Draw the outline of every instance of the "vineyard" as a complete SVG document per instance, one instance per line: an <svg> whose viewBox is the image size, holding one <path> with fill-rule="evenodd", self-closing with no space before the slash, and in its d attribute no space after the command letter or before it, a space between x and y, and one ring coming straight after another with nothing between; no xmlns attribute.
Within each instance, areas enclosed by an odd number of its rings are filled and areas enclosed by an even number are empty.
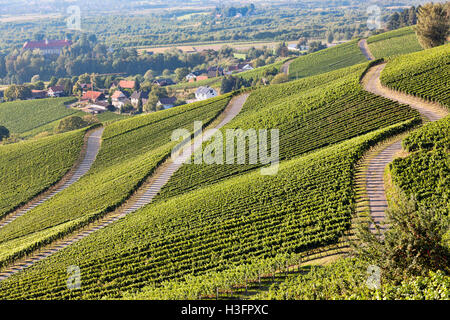
<svg viewBox="0 0 450 320"><path fill-rule="evenodd" d="M0 147L0 161L1 183L2 185L0 195L0 218L31 199L54 184L61 179L79 157L83 141L85 130L80 130L68 133L15 144L6 145Z"/></svg>
<svg viewBox="0 0 450 320"><path fill-rule="evenodd" d="M447 117L437 122L428 124L412 133L403 142L404 148L412 154L405 158L396 159L391 165L391 172L394 183L409 195L415 195L419 203L425 204L428 208L435 208L441 210L447 215L450 213L450 187L450 159L449 155L450 141L450 116Z"/></svg>
<svg viewBox="0 0 450 320"><path fill-rule="evenodd" d="M450 44L449 44L430 49L425 51L397 57L388 63L381 76L382 83L391 89L414 95L429 101L437 102L450 109Z"/></svg>
<svg viewBox="0 0 450 320"><path fill-rule="evenodd" d="M387 32L377 35L368 38L367 42L371 52L377 59L381 58L394 56L398 55L411 53L423 50L418 41L413 27L406 27L403 28Z"/></svg>
<svg viewBox="0 0 450 320"><path fill-rule="evenodd" d="M262 88L252 92L240 114L221 131L236 128L244 129L276 128L280 130L280 143L279 148L280 160L288 160L298 156L395 123L418 116L418 113L405 106L400 105L391 101L374 95L362 90L359 80L368 63L284 84ZM242 174L260 167L262 164L250 165L247 158L244 165L239 163L236 156L235 164L218 165L214 164L188 164L183 166L162 189L160 194L155 200L167 198L223 180L235 175Z"/></svg>
<svg viewBox="0 0 450 320"><path fill-rule="evenodd" d="M216 118L228 103L231 97L227 95L210 100L116 122L105 128L101 149L90 171L78 181L46 202L30 211L25 215L18 218L0 230L0 265L13 260L99 217L113 210L124 202L142 183L169 154L175 143L170 140L172 131L181 128L193 130L193 122L197 120L206 124Z"/></svg>
<svg viewBox="0 0 450 320"><path fill-rule="evenodd" d="M258 258L273 257L280 253L293 253L335 242L349 226L354 203L353 178L355 163L367 149L386 137L410 128L416 121L411 119L407 122L376 131L283 163L277 176L262 176L257 172L230 179L210 187L206 190L197 190L163 202L152 204L97 232L33 267L2 282L1 299L22 298L78 298L89 299L105 297L119 297L123 292L170 279L179 279L188 274L200 274L209 271L218 271L238 265L248 263ZM66 270L69 265L80 266L82 277L82 290L68 290L66 286Z"/></svg>
<svg viewBox="0 0 450 320"><path fill-rule="evenodd" d="M84 116L84 113L73 109L68 108L64 105L73 100L73 98L48 98L50 99L28 100L0 103L0 125L4 126L9 129L10 132L24 136L36 135L40 132L47 130L52 129L57 125L57 121L65 117L78 113Z"/></svg>
<svg viewBox="0 0 450 320"><path fill-rule="evenodd" d="M332 71L364 62L367 60L358 47L358 40L352 40L352 41L329 48L304 56L302 56L293 61L289 70L289 75L291 79L298 79Z"/></svg>

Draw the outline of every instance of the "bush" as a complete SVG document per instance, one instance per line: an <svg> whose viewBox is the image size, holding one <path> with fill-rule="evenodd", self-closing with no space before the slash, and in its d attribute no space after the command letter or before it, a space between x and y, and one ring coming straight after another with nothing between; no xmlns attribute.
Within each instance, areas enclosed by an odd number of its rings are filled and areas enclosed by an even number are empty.
<svg viewBox="0 0 450 320"><path fill-rule="evenodd" d="M88 125L88 123L80 117L76 116L70 116L60 121L56 129L55 128L56 133L60 133L78 129L82 128Z"/></svg>
<svg viewBox="0 0 450 320"><path fill-rule="evenodd" d="M0 141L4 139L4 138L8 138L10 136L10 132L9 131L6 127L2 126L0 126Z"/></svg>

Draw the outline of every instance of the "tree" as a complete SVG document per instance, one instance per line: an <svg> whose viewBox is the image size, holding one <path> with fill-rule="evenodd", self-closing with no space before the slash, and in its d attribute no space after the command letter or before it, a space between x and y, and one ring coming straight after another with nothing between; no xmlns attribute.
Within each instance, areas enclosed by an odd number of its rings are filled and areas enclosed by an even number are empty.
<svg viewBox="0 0 450 320"><path fill-rule="evenodd" d="M419 42L424 49L430 48L444 44L446 39L449 34L450 25L448 17L448 13L443 5L439 3L435 4L429 3L419 8L419 11L417 19L416 32Z"/></svg>
<svg viewBox="0 0 450 320"><path fill-rule="evenodd" d="M32 96L31 90L29 87L21 85L10 85L4 92L4 97L6 101L12 101L20 99L21 100L29 98L33 97Z"/></svg>
<svg viewBox="0 0 450 320"><path fill-rule="evenodd" d="M144 110L147 112L152 112L156 111L156 107L159 101L159 98L153 91L149 96L148 100L144 107Z"/></svg>
<svg viewBox="0 0 450 320"><path fill-rule="evenodd" d="M59 80L54 76L52 76L48 85L47 84L47 88L54 86L57 82Z"/></svg>
<svg viewBox="0 0 450 320"><path fill-rule="evenodd" d="M9 130L5 127L4 126L0 126L0 141L1 141L5 138L9 138L10 134Z"/></svg>
<svg viewBox="0 0 450 320"><path fill-rule="evenodd" d="M424 276L430 271L442 270L449 272L450 249L444 242L445 235L449 227L449 218L433 208L429 209L418 205L414 197L409 198L401 191L397 191L398 196L393 196L393 202L386 212L386 223L388 227L385 231L371 232L368 222L363 222L358 225L356 231L356 240L352 245L354 252L363 259L381 268L386 279L394 282L398 282L410 276Z"/></svg>
<svg viewBox="0 0 450 320"><path fill-rule="evenodd" d="M334 36L333 32L329 32L327 36L327 42L331 44L331 42L332 44L334 40Z"/></svg>
<svg viewBox="0 0 450 320"><path fill-rule="evenodd" d="M175 70L176 80L179 82L185 79L185 78L189 73L189 69L184 67L185 68L178 68Z"/></svg>
<svg viewBox="0 0 450 320"><path fill-rule="evenodd" d="M78 129L85 127L88 124L81 117L77 116L71 116L61 120L55 130L56 133L60 133Z"/></svg>
<svg viewBox="0 0 450 320"><path fill-rule="evenodd" d="M287 75L283 73L279 73L281 74L276 75L271 82L271 84L277 84L284 83L289 81L289 79Z"/></svg>
<svg viewBox="0 0 450 320"><path fill-rule="evenodd" d="M150 69L144 74L144 78L147 80L151 80L154 79L154 71Z"/></svg>

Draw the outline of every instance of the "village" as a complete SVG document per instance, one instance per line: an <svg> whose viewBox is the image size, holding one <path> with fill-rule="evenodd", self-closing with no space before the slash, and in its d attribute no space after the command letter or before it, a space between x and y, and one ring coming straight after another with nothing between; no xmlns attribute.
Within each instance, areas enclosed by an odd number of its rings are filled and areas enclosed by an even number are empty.
<svg viewBox="0 0 450 320"><path fill-rule="evenodd" d="M32 83L23 85L28 93L12 98L7 96L4 91L0 91L1 101L24 100L64 97L74 97L78 99L67 107L76 108L90 114L98 114L108 111L123 114L133 114L156 111L167 109L180 105L205 100L220 95L220 89L211 87L207 85L199 85L210 79L218 79L254 69L251 62L241 59L236 63L224 68L220 66L211 66L205 69L191 70L183 70L185 74L178 84L185 84L189 89L184 88L182 96L175 90L171 90L171 86L177 85L177 81L169 77L158 77L141 85L137 79L132 77L123 77L114 75L112 83L108 86L100 86L87 79L80 76L76 82L67 83L60 79L55 83L50 83L40 89ZM45 40L38 41L28 41L23 44L22 51L30 51L46 56L60 55L66 47L70 47L72 43L69 39L59 40ZM80 78L88 81L80 82ZM97 77L106 75L93 75Z"/></svg>

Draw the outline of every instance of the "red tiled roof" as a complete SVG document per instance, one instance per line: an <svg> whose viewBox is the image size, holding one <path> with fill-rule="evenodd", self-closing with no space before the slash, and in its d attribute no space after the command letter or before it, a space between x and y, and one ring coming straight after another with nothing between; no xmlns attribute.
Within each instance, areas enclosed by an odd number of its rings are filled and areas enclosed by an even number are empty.
<svg viewBox="0 0 450 320"><path fill-rule="evenodd" d="M124 94L120 91L119 90L115 91L112 95L111 98L116 99L120 97L120 96Z"/></svg>
<svg viewBox="0 0 450 320"><path fill-rule="evenodd" d="M118 85L119 87L129 89L134 89L135 85L135 81L133 81L121 80Z"/></svg>
<svg viewBox="0 0 450 320"><path fill-rule="evenodd" d="M102 92L94 91L88 91L84 93L81 99L84 100L96 100L103 94Z"/></svg>
<svg viewBox="0 0 450 320"><path fill-rule="evenodd" d="M43 40L41 41L31 41L25 42L24 46L23 44L23 49L43 49L58 48L62 48L65 46L69 46L73 43L69 40Z"/></svg>

